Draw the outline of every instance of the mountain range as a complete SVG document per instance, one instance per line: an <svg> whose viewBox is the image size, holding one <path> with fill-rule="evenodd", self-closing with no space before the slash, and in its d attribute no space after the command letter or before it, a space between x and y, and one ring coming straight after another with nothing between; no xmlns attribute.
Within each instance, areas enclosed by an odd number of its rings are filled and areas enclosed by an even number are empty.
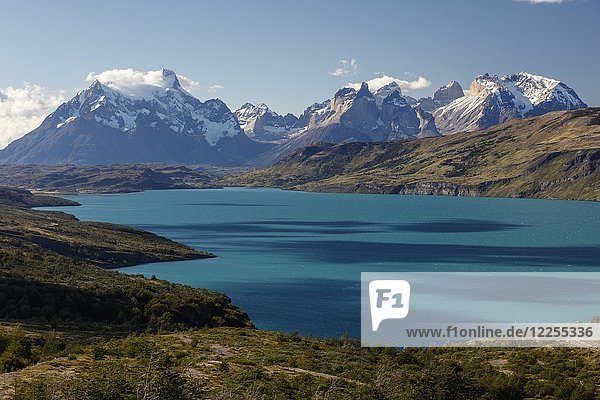
<svg viewBox="0 0 600 400"><path fill-rule="evenodd" d="M432 115L418 107L412 107L402 95L400 87L394 82L379 88L370 89L368 83L363 82L358 88L346 87L337 91L332 98L308 107L300 117L293 133L289 140L260 155L254 162L258 165L269 165L297 149L318 142L334 143L388 141L441 135L436 127Z"/></svg>
<svg viewBox="0 0 600 400"><path fill-rule="evenodd" d="M270 165L301 148L315 143L386 142L447 135L484 129L513 119L538 115L557 110L568 110L587 107L574 90L557 80L523 72L501 77L484 74L475 78L466 93L458 82L453 81L437 90L432 97L416 99L403 93L397 80L385 77L343 87L330 98L307 107L299 117L290 114L280 115L264 104L254 105L248 102L233 112L221 100L213 99L202 102L184 89L174 71L164 69L146 73L146 82L138 83L96 80L45 118L40 126L0 151L0 164L94 164L117 163L200 163L218 165Z"/></svg>

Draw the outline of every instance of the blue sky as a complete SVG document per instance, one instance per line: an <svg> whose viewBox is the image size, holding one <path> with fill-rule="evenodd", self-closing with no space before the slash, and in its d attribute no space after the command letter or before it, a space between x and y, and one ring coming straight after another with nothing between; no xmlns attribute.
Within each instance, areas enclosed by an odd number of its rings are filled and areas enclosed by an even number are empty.
<svg viewBox="0 0 600 400"><path fill-rule="evenodd" d="M564 0L559 4L533 3L529 1L497 0L343 1L339 0L267 1L124 1L25 1L5 0L0 5L0 29L2 60L0 64L0 89L23 87L23 81L40 86L48 97L60 89L67 98L90 83L84 81L88 73L118 68L129 68L145 71L168 67L200 84L194 91L199 98L220 97L233 109L246 101L266 103L279 112L299 113L309 104L329 97L344 84L373 78L377 72L409 81L424 77L432 86L410 92L415 97L431 95L436 88L455 78L466 88L477 74L485 72L501 75L523 71L559 78L575 89L589 105L600 105L600 54L598 50L600 5L598 0ZM342 76L332 76L338 66L342 68Z"/></svg>

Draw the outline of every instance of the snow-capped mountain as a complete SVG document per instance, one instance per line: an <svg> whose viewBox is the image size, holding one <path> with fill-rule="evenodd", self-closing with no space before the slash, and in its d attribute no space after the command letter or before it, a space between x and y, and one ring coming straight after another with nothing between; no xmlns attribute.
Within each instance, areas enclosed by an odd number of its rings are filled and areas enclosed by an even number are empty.
<svg viewBox="0 0 600 400"><path fill-rule="evenodd" d="M296 126L298 130L291 139L260 156L259 163L267 164L282 158L296 149L318 142L339 143L354 141L370 142L375 141L388 141L440 135L436 127L432 115L416 107L412 107L402 94L400 86L394 82L370 86L368 82L364 82L358 86L348 86L338 90L332 98L320 103L316 103L307 108L300 117ZM376 83L381 83L380 78Z"/></svg>
<svg viewBox="0 0 600 400"><path fill-rule="evenodd" d="M416 103L411 97L403 95L400 86L394 81L381 85L381 79L376 79L375 85L370 81L357 85L350 85L339 90L332 98L320 103L316 103L306 109L299 119L297 126L303 129L299 135L333 125L340 125L348 130L352 140L354 135L372 140L394 140L403 138L427 136L431 135L436 131L435 124L432 119L424 131L420 129L422 120L428 119L427 114L411 105Z"/></svg>
<svg viewBox="0 0 600 400"><path fill-rule="evenodd" d="M140 79L94 80L91 85L49 115L38 128L16 141L0 152L0 161L6 163L99 163L122 162L176 162L229 164L239 163L267 148L248 138L243 132L233 114L223 102L217 99L202 102L184 89L175 73L167 69L145 73Z"/></svg>
<svg viewBox="0 0 600 400"><path fill-rule="evenodd" d="M250 103L246 103L234 112L240 126L249 137L255 140L267 142L276 142L289 137L297 128L294 126L298 123L298 118L289 113L283 116L273 111L265 104L254 105Z"/></svg>
<svg viewBox="0 0 600 400"><path fill-rule="evenodd" d="M444 106L435 109L433 113L438 128L444 134L451 134L463 131L470 131L487 128L507 121L513 118L539 115L552 111L582 108L587 106L570 87L557 80L524 72L501 77L484 74L479 76L471 83L468 95L460 97Z"/></svg>

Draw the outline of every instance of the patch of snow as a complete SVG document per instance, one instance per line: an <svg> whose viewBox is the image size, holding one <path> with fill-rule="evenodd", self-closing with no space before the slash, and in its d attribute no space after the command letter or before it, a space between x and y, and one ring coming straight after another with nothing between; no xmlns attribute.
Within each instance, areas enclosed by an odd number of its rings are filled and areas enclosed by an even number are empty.
<svg viewBox="0 0 600 400"><path fill-rule="evenodd" d="M455 84L459 84L458 83L457 81L451 81L451 82L439 89L448 89L452 88Z"/></svg>
<svg viewBox="0 0 600 400"><path fill-rule="evenodd" d="M94 102L92 108L91 107L90 111L93 111L97 109L104 104L106 100L106 96L101 96L99 99Z"/></svg>
<svg viewBox="0 0 600 400"><path fill-rule="evenodd" d="M231 119L224 124L219 122L215 122L205 119L204 120L204 127L203 134L206 140L210 146L214 147L222 138L229 137L233 137L237 135L238 131L236 130L235 121Z"/></svg>
<svg viewBox="0 0 600 400"><path fill-rule="evenodd" d="M135 126L135 121L137 117L137 115L123 112L118 115L123 119L124 123L123 130L129 130L134 128Z"/></svg>
<svg viewBox="0 0 600 400"><path fill-rule="evenodd" d="M555 88L559 85L560 81L542 76L530 74L526 72L522 72L512 76L505 76L501 78L502 83L507 86L512 83L530 102L533 106L537 105L547 100L552 97Z"/></svg>
<svg viewBox="0 0 600 400"><path fill-rule="evenodd" d="M460 130L471 131L477 129L477 123L482 114L483 105L487 98L486 96L474 95L469 95L457 99L445 106L436 109L433 113L437 127L454 133L454 126L459 126Z"/></svg>
<svg viewBox="0 0 600 400"><path fill-rule="evenodd" d="M71 122L72 122L78 118L74 116L71 117L67 118L65 121L56 125L56 128L59 128Z"/></svg>
<svg viewBox="0 0 600 400"><path fill-rule="evenodd" d="M518 86L515 83L508 81L503 82L503 86L510 92L513 97L513 102L514 106L520 115L524 115L532 109L533 109L533 103L531 99L524 94Z"/></svg>

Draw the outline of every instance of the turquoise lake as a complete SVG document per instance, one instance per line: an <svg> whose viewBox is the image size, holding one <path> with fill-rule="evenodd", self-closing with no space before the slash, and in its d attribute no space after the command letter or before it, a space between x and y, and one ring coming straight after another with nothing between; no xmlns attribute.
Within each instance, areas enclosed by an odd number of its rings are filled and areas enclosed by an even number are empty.
<svg viewBox="0 0 600 400"><path fill-rule="evenodd" d="M428 271L600 271L600 203L519 199L306 193L268 189L232 189L210 190L174 190L112 195L82 195L72 197L83 205L60 209L81 219L118 223L139 227L219 256L214 259L144 265L123 269L124 273L155 275L162 279L226 292L236 304L246 310L256 325L262 329L299 332L307 335L337 337L346 332L357 337L360 331L360 272Z"/></svg>

